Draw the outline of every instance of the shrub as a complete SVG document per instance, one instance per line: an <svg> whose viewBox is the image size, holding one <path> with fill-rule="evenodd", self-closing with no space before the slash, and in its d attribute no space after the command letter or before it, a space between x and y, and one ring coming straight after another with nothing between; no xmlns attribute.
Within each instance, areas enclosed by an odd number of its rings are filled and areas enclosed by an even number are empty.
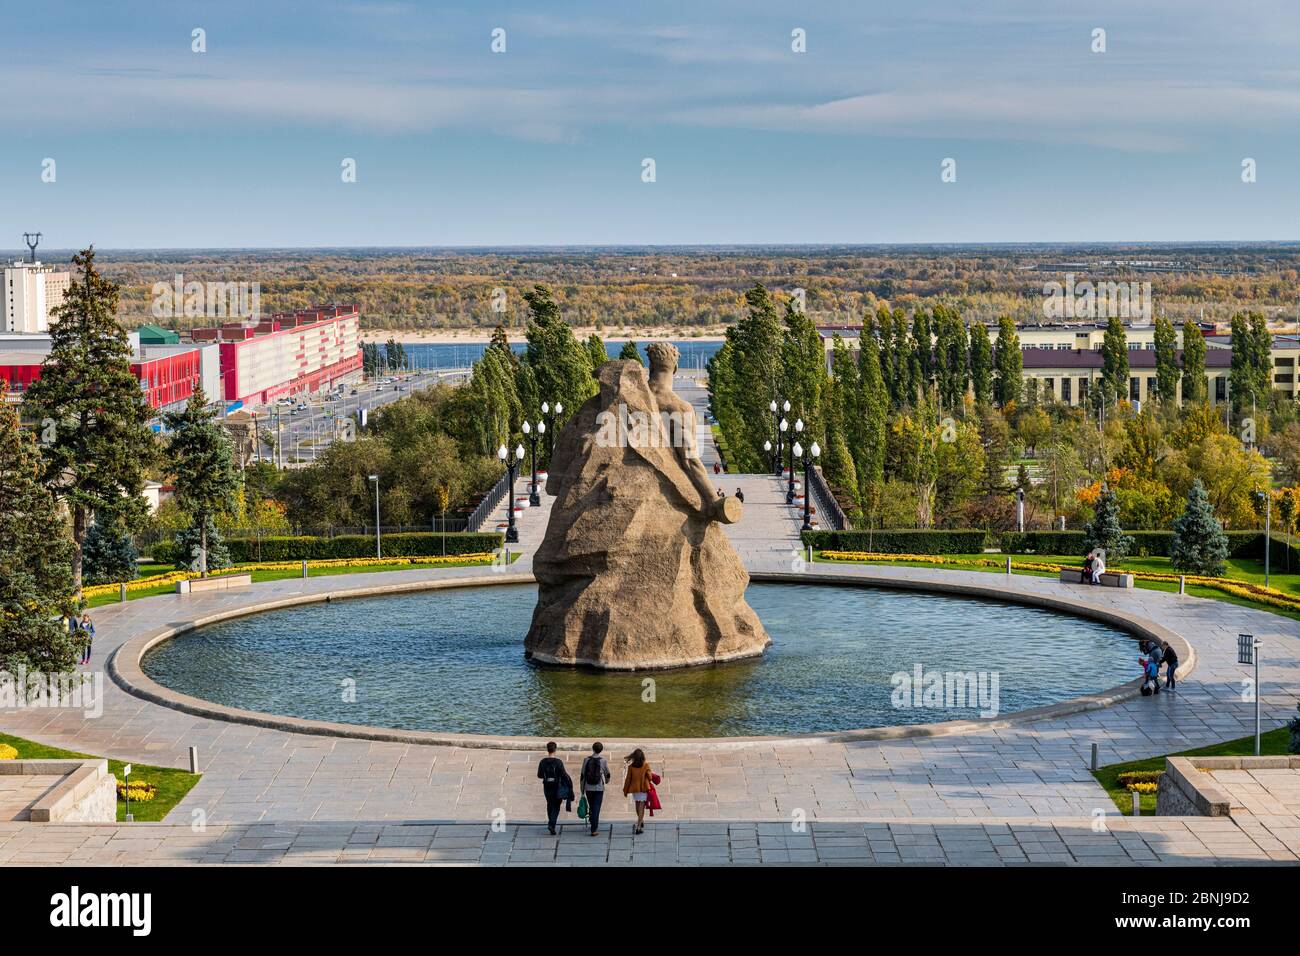
<svg viewBox="0 0 1300 956"><path fill-rule="evenodd" d="M375 538L367 535L347 535L332 537L306 536L281 536L263 537L259 542L255 539L234 539L224 542L231 559L235 563L362 558L373 558L375 554ZM444 535L432 532L390 533L382 536L382 550L385 557L437 556L443 553ZM503 534L454 532L445 535L446 555L451 556L495 551L503 545ZM167 547L155 545L152 556L159 561L171 561L171 553Z"/></svg>
<svg viewBox="0 0 1300 956"><path fill-rule="evenodd" d="M1134 551L1135 540L1123 532L1118 519L1118 507L1115 493L1104 487L1094 506L1094 516L1092 521L1085 525L1084 554L1100 548L1105 554L1107 563L1117 563Z"/></svg>
<svg viewBox="0 0 1300 956"><path fill-rule="evenodd" d="M1000 544L1002 552L1014 554L1084 555L1086 538L1083 531L1031 531L1027 532L1007 532L1001 535ZM1166 557L1170 554L1174 535L1172 531L1132 531L1127 534L1134 541L1133 553L1137 555ZM1230 557L1263 559L1264 535L1257 531L1226 531ZM1283 561L1286 542L1274 536L1272 546L1273 562Z"/></svg>
<svg viewBox="0 0 1300 956"><path fill-rule="evenodd" d="M858 530L846 531L819 530L802 533L802 541L818 550L856 551L898 554L977 554L983 551L987 535L982 529L969 530L883 530L871 532Z"/></svg>
<svg viewBox="0 0 1300 956"><path fill-rule="evenodd" d="M1129 771L1118 774L1116 780L1117 784L1131 790L1136 785L1151 784L1157 784L1164 773L1163 769L1153 771Z"/></svg>
<svg viewBox="0 0 1300 956"><path fill-rule="evenodd" d="M200 563L200 553L203 543L199 528L193 527L181 531L175 536L172 557L172 565L179 569L198 570ZM214 520L210 516L206 520L206 569L210 571L228 567L232 562L229 551L218 530ZM155 548L155 559L158 552Z"/></svg>

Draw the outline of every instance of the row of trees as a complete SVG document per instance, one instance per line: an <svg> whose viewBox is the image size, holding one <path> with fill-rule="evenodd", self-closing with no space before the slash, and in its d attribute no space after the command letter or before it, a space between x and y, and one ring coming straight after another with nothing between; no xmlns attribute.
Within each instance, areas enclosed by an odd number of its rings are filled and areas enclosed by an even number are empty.
<svg viewBox="0 0 1300 956"><path fill-rule="evenodd" d="M1144 405L1140 414L1129 403L1129 355L1123 324L1111 319L1103 340L1101 381L1089 398L1110 410L1104 417L1057 402L1025 385L1017 328L1008 316L1000 320L995 343L982 323L966 324L955 310L941 304L906 316L900 308L867 315L856 354L838 335L832 338L828 372L819 333L793 298L779 305L761 284L746 293L747 316L733 327L709 368L712 407L738 470L759 471L773 467L763 443L775 441L777 423L770 403L790 401L789 423L802 420L806 434L825 448L821 465L840 502L856 523L873 527L983 527L1006 531L1014 520L1013 490L1025 491L1030 525L1055 525L1061 516L1075 527L1089 518L1104 487L1115 494L1119 516L1126 528L1169 528L1198 478L1221 519L1235 528L1256 523L1251 492L1269 486L1269 462L1204 403L1205 340L1195 323L1183 327L1187 348L1177 349L1177 329L1165 318L1156 320L1155 339L1159 401ZM1262 315L1241 316L1246 333L1234 338L1234 359L1262 390L1271 364ZM1260 392L1252 427L1267 436L1270 419L1284 428L1300 475L1300 423L1294 423L1295 408L1270 389ZM1175 405L1181 382L1185 408Z"/></svg>
<svg viewBox="0 0 1300 956"><path fill-rule="evenodd" d="M142 524L147 510L141 491L151 469L173 473L176 499L191 515L200 568L213 514L229 500L237 485L231 446L198 388L182 412L167 416L170 438L161 444L148 424L152 414L130 367L131 345L116 319L118 288L97 271L93 247L73 256L78 273L57 313L51 333L51 348L38 379L27 392L23 408L35 428L24 430L13 408L5 403L0 416L5 524L0 546L0 660L49 671L66 671L75 659L70 637L57 618L78 606L87 557L106 566L129 564L130 547L121 541L128 531Z"/></svg>

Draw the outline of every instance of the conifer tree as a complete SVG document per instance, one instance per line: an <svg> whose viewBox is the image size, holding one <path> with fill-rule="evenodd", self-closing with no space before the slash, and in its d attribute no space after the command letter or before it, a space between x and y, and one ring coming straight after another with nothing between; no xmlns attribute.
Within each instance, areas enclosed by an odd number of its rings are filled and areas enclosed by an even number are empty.
<svg viewBox="0 0 1300 956"><path fill-rule="evenodd" d="M214 516L233 505L240 482L233 460L233 449L228 436L216 421L216 411L209 408L201 386L196 386L183 411L166 415L167 426L172 430L167 447L168 462L174 472L175 499L179 507L192 517L191 534L197 537L198 555L198 571L205 576L209 568L208 551L216 542L210 540L215 529Z"/></svg>
<svg viewBox="0 0 1300 956"><path fill-rule="evenodd" d="M85 540L83 575L86 584L92 585L134 580L138 575L138 554L131 537L125 530L118 519L107 511L100 511L96 516Z"/></svg>
<svg viewBox="0 0 1300 956"><path fill-rule="evenodd" d="M0 668L13 674L19 667L57 674L71 670L76 660L76 645L60 617L74 612L77 608L71 570L73 548L67 523L57 503L42 481L42 462L34 437L21 429L15 407L7 401L0 382Z"/></svg>
<svg viewBox="0 0 1300 956"><path fill-rule="evenodd" d="M1202 481L1198 478L1191 484L1184 513L1174 522L1170 556L1173 568L1181 572L1216 576L1224 574L1229 549L1227 538L1219 521L1215 518Z"/></svg>
<svg viewBox="0 0 1300 956"><path fill-rule="evenodd" d="M630 340L625 342L620 351L618 358L621 360L629 360L644 364L642 357L635 341Z"/></svg>
<svg viewBox="0 0 1300 956"><path fill-rule="evenodd" d="M146 508L142 495L146 469L156 456L155 438L146 424L152 415L130 366L131 346L125 330L117 323L118 285L102 277L94 266L95 250L91 247L73 256L73 265L81 271L69 287L51 330L51 350L42 364L41 377L26 391L25 410L41 424L45 484L66 506L71 517L73 585L80 593L84 544L94 512L103 509L111 510L132 527L144 519Z"/></svg>
<svg viewBox="0 0 1300 956"><path fill-rule="evenodd" d="M1134 545L1133 538L1124 534L1119 523L1116 493L1103 485L1095 506L1093 520L1084 526L1086 551L1098 549L1104 550L1108 564L1119 562L1130 553Z"/></svg>

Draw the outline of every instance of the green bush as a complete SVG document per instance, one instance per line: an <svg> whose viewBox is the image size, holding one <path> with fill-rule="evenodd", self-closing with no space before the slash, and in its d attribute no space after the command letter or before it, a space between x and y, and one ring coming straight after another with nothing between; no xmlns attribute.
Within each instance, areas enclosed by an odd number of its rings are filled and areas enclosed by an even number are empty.
<svg viewBox="0 0 1300 956"><path fill-rule="evenodd" d="M1081 557L1088 552L1085 546L1086 535L1081 531L1032 531L1022 533L1009 531L1001 536L1001 551L1011 554L1077 555ZM1150 556L1165 557L1169 555L1173 539L1173 531L1132 531L1127 534L1134 539L1133 556ZM1256 530L1226 532L1229 544L1229 557L1262 559L1264 552L1264 535ZM1285 549L1289 546L1282 540L1274 536L1271 559L1275 566L1286 560ZM1292 560L1300 559L1300 552L1292 548Z"/></svg>
<svg viewBox="0 0 1300 956"><path fill-rule="evenodd" d="M224 542L234 563L367 558L375 557L375 538L367 535L347 535L333 537L297 536L273 536L260 538L260 549L257 539L234 539ZM436 556L444 553L444 534L430 532L389 533L382 536L383 557ZM445 552L448 556L495 551L503 544L503 535L498 533L478 533L453 532L445 534ZM166 541L152 547L155 561L171 563L175 547Z"/></svg>
<svg viewBox="0 0 1300 956"><path fill-rule="evenodd" d="M802 533L802 541L818 550L863 551L897 554L962 554L983 552L987 533L982 530L881 530L870 532L861 530L841 531L821 530Z"/></svg>

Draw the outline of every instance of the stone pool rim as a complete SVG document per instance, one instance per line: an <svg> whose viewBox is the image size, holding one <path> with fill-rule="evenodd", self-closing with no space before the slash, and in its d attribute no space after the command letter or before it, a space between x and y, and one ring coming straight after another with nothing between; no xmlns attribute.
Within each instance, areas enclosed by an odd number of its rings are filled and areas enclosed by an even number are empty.
<svg viewBox="0 0 1300 956"><path fill-rule="evenodd" d="M244 604L134 635L115 650L107 661L110 678L127 693L149 702L195 716L300 734L434 746L539 751L553 738L562 751L587 751L591 738L561 738L424 731L312 720L230 707L175 691L152 680L142 669L143 657L153 648L170 639L219 622L297 606L337 600L446 589L536 583L533 573L514 572L347 587ZM1125 633L1174 645L1180 661L1179 680L1188 677L1196 665L1195 649L1180 634L1152 620L1077 598L1008 588L1005 584L955 580L950 571L938 570L903 578L877 572L874 566L855 566L852 573L829 571L779 572L750 570L750 582L826 585L912 591L990 600L1050 610L1105 623ZM660 750L712 748L732 749L777 744L797 746L821 743L843 743L941 736L1000 729L1097 710L1140 696L1141 677L1097 693L987 719L965 719L919 724L788 735L647 738L601 737L606 745L638 744ZM989 574L999 583L1003 577Z"/></svg>

